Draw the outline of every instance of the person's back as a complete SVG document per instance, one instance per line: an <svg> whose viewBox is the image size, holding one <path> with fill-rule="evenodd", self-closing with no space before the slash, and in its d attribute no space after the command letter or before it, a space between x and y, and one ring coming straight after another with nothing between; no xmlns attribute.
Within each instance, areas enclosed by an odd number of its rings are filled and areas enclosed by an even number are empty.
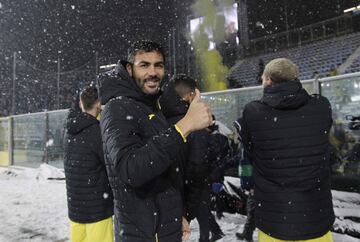
<svg viewBox="0 0 360 242"><path fill-rule="evenodd" d="M81 94L81 104L83 112L70 109L66 122L64 144L64 166L66 181L68 208L68 213L70 221L71 241L76 242L88 238L101 241L113 241L112 217L113 213L113 195L110 187L103 156L101 136L99 122L96 117L100 110L100 104L97 98L97 92L95 87L90 87L83 90ZM90 233L89 226L95 229Z"/></svg>
<svg viewBox="0 0 360 242"><path fill-rule="evenodd" d="M334 215L330 187L329 142L329 133L332 123L330 102L325 98L318 95L310 96L303 88L298 79L298 71L296 65L286 59L275 59L266 66L263 77L264 93L261 100L249 103L244 109L241 130L243 143L253 163L253 175L255 186L255 194L256 206L255 213L256 227L260 229L259 241L265 241L270 236L278 239L289 240L307 240L321 237L322 241L332 241L330 232L334 219Z"/></svg>

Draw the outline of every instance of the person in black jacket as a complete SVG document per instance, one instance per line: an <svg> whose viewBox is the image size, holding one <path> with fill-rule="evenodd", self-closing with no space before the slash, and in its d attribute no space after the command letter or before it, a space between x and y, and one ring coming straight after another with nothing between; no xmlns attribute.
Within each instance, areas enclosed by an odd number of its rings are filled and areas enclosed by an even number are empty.
<svg viewBox="0 0 360 242"><path fill-rule="evenodd" d="M326 98L319 95L310 96L303 88L298 78L299 74L297 66L290 60L283 58L271 60L266 66L263 75L263 95L261 100L252 102L246 105L241 122L241 135L244 146L253 164L254 198L256 203L255 214L255 220L256 226L259 230L259 241L271 241L275 239L288 240L304 240L319 239L316 241L332 241L331 229L334 221L334 214L330 189L329 138L329 133L332 123L332 116L331 105Z"/></svg>
<svg viewBox="0 0 360 242"><path fill-rule="evenodd" d="M260 58L258 64L258 73L256 77L256 79L257 83L255 84L261 85L262 83L262 77L265 65L264 61L262 61L264 60Z"/></svg>
<svg viewBox="0 0 360 242"><path fill-rule="evenodd" d="M112 216L113 214L113 197L106 170L104 159L99 122L96 118L100 111L101 106L98 98L97 89L94 87L87 87L80 93L80 104L82 111L70 109L66 122L64 142L64 166L66 182L68 209L68 213L70 221L71 242L90 241L97 241L112 242L114 237Z"/></svg>
<svg viewBox="0 0 360 242"><path fill-rule="evenodd" d="M190 230L184 215L182 191L183 187L183 172L182 161L185 157L186 138L191 132L205 128L212 122L210 109L200 98L200 94L197 89L195 97L185 116L174 125L170 126L157 105L157 100L159 96L160 84L165 74L164 65L165 61L164 52L160 45L151 41L135 41L129 49L127 61L121 61L115 69L99 76L98 80L101 102L105 105L100 122L104 144L105 160L108 167L109 177L115 200L115 240L123 242L152 242L156 241L175 242L185 239L189 236Z"/></svg>
<svg viewBox="0 0 360 242"><path fill-rule="evenodd" d="M187 153L186 160L184 164L185 192L185 197L186 219L189 221L196 218L199 224L200 232L200 242L213 241L219 239L224 235L211 212L210 207L210 186L209 182L210 164L208 159L209 151L209 141L210 135L206 129L202 129L195 132L191 133L187 139ZM184 117L194 97L197 86L195 80L190 77L183 74L179 74L174 76L171 80L164 85L163 89L163 93L159 101L161 109L170 124L174 124ZM213 235L210 240L210 230Z"/></svg>

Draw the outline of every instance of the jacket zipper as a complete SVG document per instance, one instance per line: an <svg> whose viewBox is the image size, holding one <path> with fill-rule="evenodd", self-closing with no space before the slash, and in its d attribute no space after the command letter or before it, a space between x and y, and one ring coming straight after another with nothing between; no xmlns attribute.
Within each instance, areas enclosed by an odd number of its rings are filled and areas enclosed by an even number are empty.
<svg viewBox="0 0 360 242"><path fill-rule="evenodd" d="M155 195L154 203L156 211L154 215L155 219L154 224L155 240L157 242L158 242L158 232L157 234L158 229L158 225L159 211L157 202L157 198Z"/></svg>

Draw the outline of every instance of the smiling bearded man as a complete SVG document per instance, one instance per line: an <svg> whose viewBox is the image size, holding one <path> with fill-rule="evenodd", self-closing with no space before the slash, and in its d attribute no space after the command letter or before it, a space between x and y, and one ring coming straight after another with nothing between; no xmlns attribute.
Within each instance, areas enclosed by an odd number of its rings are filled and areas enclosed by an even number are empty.
<svg viewBox="0 0 360 242"><path fill-rule="evenodd" d="M157 105L157 100L159 96L160 85L165 75L164 60L164 51L160 45L151 41L137 41L129 48L127 61L121 61L115 69L107 73L102 74L98 79L98 85L101 102L105 105L100 122L104 146L105 160L109 176L110 184L114 194L115 232L115 240L123 242L152 242L156 241L173 242L179 242L188 237L190 232L188 222L183 217L186 212L183 207L183 173L182 162L185 156L186 138L191 132L205 128L212 123L210 108L200 99L200 94L198 90L185 116L174 125L169 125Z"/></svg>

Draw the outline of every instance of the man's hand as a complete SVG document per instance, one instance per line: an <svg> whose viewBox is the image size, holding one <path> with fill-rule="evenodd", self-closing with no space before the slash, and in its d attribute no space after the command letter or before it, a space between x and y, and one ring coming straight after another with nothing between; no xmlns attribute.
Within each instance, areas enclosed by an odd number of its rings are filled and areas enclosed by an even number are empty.
<svg viewBox="0 0 360 242"><path fill-rule="evenodd" d="M182 230L183 234L182 237L182 241L185 241L189 239L191 232L190 226L187 220L183 217L182 220Z"/></svg>
<svg viewBox="0 0 360 242"><path fill-rule="evenodd" d="M209 126L213 123L212 114L210 108L206 103L201 100L201 95L198 89L196 89L195 92L195 96L189 107L189 108L185 116L176 124L180 129L185 137L187 137L190 133L194 131L203 129Z"/></svg>

